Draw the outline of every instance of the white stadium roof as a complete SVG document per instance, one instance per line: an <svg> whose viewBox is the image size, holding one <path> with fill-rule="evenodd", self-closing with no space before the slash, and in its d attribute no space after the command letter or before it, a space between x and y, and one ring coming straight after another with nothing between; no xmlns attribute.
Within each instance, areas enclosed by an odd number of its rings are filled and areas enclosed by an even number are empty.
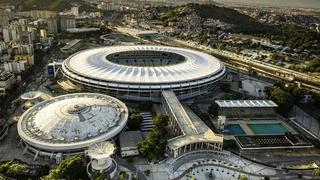
<svg viewBox="0 0 320 180"><path fill-rule="evenodd" d="M219 107L227 108L230 107L253 107L278 107L278 105L271 100L216 100L215 103L217 103Z"/></svg>
<svg viewBox="0 0 320 180"><path fill-rule="evenodd" d="M192 50L173 47L161 46L117 46L97 48L83 51L76 53L68 58L63 65L63 69L65 74L77 80L87 82L94 82L100 84L113 82L135 84L165 84L187 82L194 81L214 76L221 70L224 68L218 59L210 55L200 52ZM184 60L174 65L154 66L136 66L119 64L109 61L106 57L111 54L125 52L129 51L151 51L166 52L180 55L184 57Z"/></svg>
<svg viewBox="0 0 320 180"><path fill-rule="evenodd" d="M122 102L115 98L106 95L89 93L76 93L56 97L37 104L25 112L20 118L18 124L18 132L20 136L27 144L40 149L51 151L69 151L83 149L94 143L109 139L117 135L126 125L128 116L128 109Z"/></svg>

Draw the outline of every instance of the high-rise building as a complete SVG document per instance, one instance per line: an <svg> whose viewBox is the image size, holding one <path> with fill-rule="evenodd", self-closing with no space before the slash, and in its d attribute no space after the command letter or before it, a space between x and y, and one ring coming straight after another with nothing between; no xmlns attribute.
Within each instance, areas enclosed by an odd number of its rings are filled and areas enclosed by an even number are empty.
<svg viewBox="0 0 320 180"><path fill-rule="evenodd" d="M2 53L7 47L6 43L4 41L0 41L0 54L2 54Z"/></svg>
<svg viewBox="0 0 320 180"><path fill-rule="evenodd" d="M15 55L15 57L14 57L16 61L26 61L28 65L32 66L33 64L34 66L34 55L24 54L26 55Z"/></svg>
<svg viewBox="0 0 320 180"><path fill-rule="evenodd" d="M23 18L19 19L19 24L23 25L27 25L28 24L28 20Z"/></svg>
<svg viewBox="0 0 320 180"><path fill-rule="evenodd" d="M60 17L60 32L66 31L68 29L72 28L76 28L75 16L73 15L63 15L61 16Z"/></svg>
<svg viewBox="0 0 320 180"><path fill-rule="evenodd" d="M58 20L57 16L52 16L47 19L48 29L48 33L51 34L57 34L58 32Z"/></svg>
<svg viewBox="0 0 320 180"><path fill-rule="evenodd" d="M5 42L10 42L11 37L10 33L10 29L8 28L4 28L3 31L3 38Z"/></svg>
<svg viewBox="0 0 320 180"><path fill-rule="evenodd" d="M3 27L2 33L3 31L3 38L5 42L16 41L18 37L17 35L17 31L15 29L8 27L4 28Z"/></svg>
<svg viewBox="0 0 320 180"><path fill-rule="evenodd" d="M27 55L32 55L34 51L33 47L34 46L30 44L26 44L20 45L22 44L18 44L13 47L14 51L14 54L18 55L29 54Z"/></svg>
<svg viewBox="0 0 320 180"><path fill-rule="evenodd" d="M0 13L0 27L6 26L9 25L9 17L6 15L1 15Z"/></svg>
<svg viewBox="0 0 320 180"><path fill-rule="evenodd" d="M33 10L31 11L30 12L30 16L33 18L49 18L56 15L56 12L51 11L39 10Z"/></svg>
<svg viewBox="0 0 320 180"><path fill-rule="evenodd" d="M47 38L47 31L45 29L41 29L40 32L40 38L45 39Z"/></svg>
<svg viewBox="0 0 320 180"><path fill-rule="evenodd" d="M20 61L9 61L4 63L4 67L5 71L12 73L20 73L26 70L27 65L27 61L25 59L24 61L22 60Z"/></svg>
<svg viewBox="0 0 320 180"><path fill-rule="evenodd" d="M9 25L9 21L14 17L14 12L6 10L0 10L0 27L8 26Z"/></svg>

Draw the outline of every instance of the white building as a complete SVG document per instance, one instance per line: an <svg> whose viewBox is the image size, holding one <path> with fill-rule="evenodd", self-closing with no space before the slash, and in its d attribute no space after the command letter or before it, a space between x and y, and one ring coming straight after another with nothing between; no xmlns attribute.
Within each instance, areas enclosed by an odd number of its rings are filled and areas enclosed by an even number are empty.
<svg viewBox="0 0 320 180"><path fill-rule="evenodd" d="M14 29L7 27L5 29L4 27L2 31L3 33L3 38L5 42L7 42L16 41L18 37L17 36L17 31Z"/></svg>
<svg viewBox="0 0 320 180"><path fill-rule="evenodd" d="M5 71L12 73L20 73L26 70L28 65L27 66L27 62L26 60L24 61L9 61L4 63L4 67Z"/></svg>
<svg viewBox="0 0 320 180"><path fill-rule="evenodd" d="M7 46L5 42L4 41L0 41L0 55L6 48L7 50Z"/></svg>
<svg viewBox="0 0 320 180"><path fill-rule="evenodd" d="M71 14L72 14L77 17L79 16L79 7L75 6L73 7L71 7Z"/></svg>
<svg viewBox="0 0 320 180"><path fill-rule="evenodd" d="M125 104L115 98L103 94L85 93L77 93L73 94L69 94L56 97L43 101L35 105L22 114L17 125L18 133L22 140L21 142L24 146L26 151L34 153L34 160L39 156L60 160L66 155L82 153L92 144L104 141L111 140L119 134L126 125L128 117L128 110Z"/></svg>
<svg viewBox="0 0 320 180"><path fill-rule="evenodd" d="M173 90L177 95L179 99L185 99L194 97L208 92L210 88L214 87L217 81L221 80L226 75L226 68L222 65L218 59L210 55L200 52L192 50L180 48L163 46L156 46L137 45L133 46L117 46L97 48L78 52L72 55L64 61L62 68L62 72L66 78L90 91L95 91L98 89L114 96L124 99L143 101L143 100L160 101L161 97L161 91L166 90Z"/></svg>
<svg viewBox="0 0 320 180"><path fill-rule="evenodd" d="M40 38L45 39L47 39L47 31L45 29L41 29L40 32Z"/></svg>
<svg viewBox="0 0 320 180"><path fill-rule="evenodd" d="M67 30L68 29L72 28L76 28L75 16L71 15L64 15L60 16L60 31L62 32Z"/></svg>
<svg viewBox="0 0 320 180"><path fill-rule="evenodd" d="M16 79L14 75L11 73L4 71L2 72L0 72L0 88L4 89L5 90L9 89L16 83Z"/></svg>
<svg viewBox="0 0 320 180"><path fill-rule="evenodd" d="M47 21L48 29L48 33L51 34L57 34L58 32L58 19L56 15L51 17L50 17L45 21Z"/></svg>

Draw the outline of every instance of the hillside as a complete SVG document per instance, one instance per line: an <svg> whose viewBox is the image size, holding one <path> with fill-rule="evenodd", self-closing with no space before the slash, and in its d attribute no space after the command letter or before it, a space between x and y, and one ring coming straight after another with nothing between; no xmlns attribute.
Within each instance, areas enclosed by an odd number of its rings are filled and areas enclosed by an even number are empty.
<svg viewBox="0 0 320 180"><path fill-rule="evenodd" d="M230 24L234 26L229 30L234 32L249 33L263 33L273 31L273 28L270 26L264 25L249 16L240 13L236 10L224 7L220 7L215 5L209 4L188 4L186 5L178 6L170 9L161 16L159 20L170 22L178 22L182 19L191 19L191 17L197 17L201 21L208 19L214 19L219 20L225 23Z"/></svg>
<svg viewBox="0 0 320 180"><path fill-rule="evenodd" d="M79 0L0 0L0 4L4 4L13 5L17 7L21 6L22 10L30 10L34 9L41 10L48 10L59 11L63 10L67 8L70 8L73 3L78 3L83 1Z"/></svg>

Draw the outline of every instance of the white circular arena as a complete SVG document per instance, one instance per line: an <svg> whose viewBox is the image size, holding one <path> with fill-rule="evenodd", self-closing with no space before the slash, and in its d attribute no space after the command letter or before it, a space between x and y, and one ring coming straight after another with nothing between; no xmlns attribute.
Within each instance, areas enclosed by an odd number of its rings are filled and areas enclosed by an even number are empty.
<svg viewBox="0 0 320 180"><path fill-rule="evenodd" d="M163 46L157 46L140 45L136 46L119 46L105 47L86 50L73 54L65 60L62 66L62 73L71 81L87 90L96 92L99 91L124 99L131 100L145 100L160 101L160 92L164 90L173 90L180 99L187 99L205 93L218 81L224 77L226 69L217 58L204 53L192 50L180 48Z"/></svg>
<svg viewBox="0 0 320 180"><path fill-rule="evenodd" d="M56 153L73 153L82 152L92 144L111 139L120 133L126 125L128 117L128 110L125 104L115 98L103 94L83 93L74 93L55 97L37 104L25 112L20 118L17 126L19 135L28 149L41 156L52 156Z"/></svg>

